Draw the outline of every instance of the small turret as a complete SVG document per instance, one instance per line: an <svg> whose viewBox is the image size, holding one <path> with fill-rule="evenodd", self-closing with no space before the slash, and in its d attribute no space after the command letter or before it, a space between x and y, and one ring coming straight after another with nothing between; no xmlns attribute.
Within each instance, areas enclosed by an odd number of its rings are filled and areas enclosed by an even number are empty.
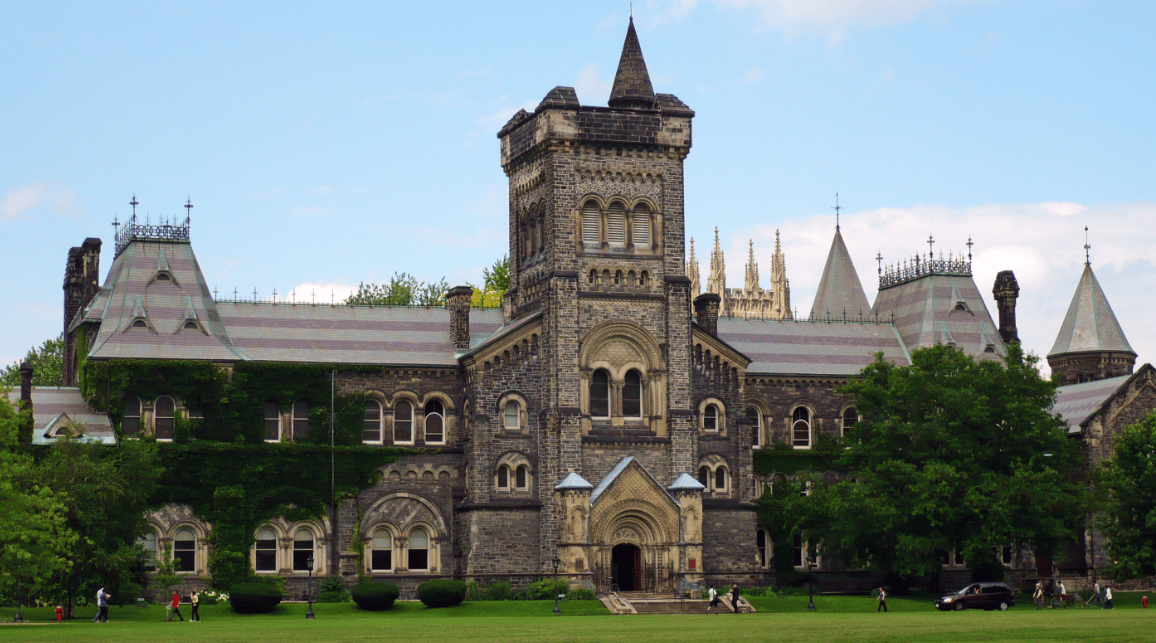
<svg viewBox="0 0 1156 643"><path fill-rule="evenodd" d="M999 332L1005 344L1019 343L1016 315L1016 302L1019 292L1019 287L1013 271L1006 270L998 273L993 288L993 295L997 304L999 323Z"/></svg>

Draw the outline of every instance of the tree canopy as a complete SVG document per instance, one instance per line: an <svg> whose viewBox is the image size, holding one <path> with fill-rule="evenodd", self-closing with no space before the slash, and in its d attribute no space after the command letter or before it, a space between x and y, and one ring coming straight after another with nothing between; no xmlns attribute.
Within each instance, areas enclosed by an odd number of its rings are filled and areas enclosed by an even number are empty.
<svg viewBox="0 0 1156 643"><path fill-rule="evenodd" d="M1109 560L1107 572L1115 579L1136 579L1156 576L1156 411L1135 424L1125 428L1116 439L1113 458L1104 464L1101 471L1102 483L1108 494L1106 506L1099 522L1103 534L1107 540L1104 545Z"/></svg>
<svg viewBox="0 0 1156 643"><path fill-rule="evenodd" d="M504 295L510 286L509 263L509 256L505 255L500 259L496 260L490 268L483 268L483 286L479 287L471 284L474 292L470 304L475 307L493 308L500 307Z"/></svg>
<svg viewBox="0 0 1156 643"><path fill-rule="evenodd" d="M373 283L360 283L357 291L343 302L348 305L383 305L402 306L406 305L439 306L444 304L445 295L449 288L444 278L437 282L426 283L407 273L394 273L389 282Z"/></svg>
<svg viewBox="0 0 1156 643"><path fill-rule="evenodd" d="M879 357L842 390L855 404L862 419L847 432L838 465L852 474L827 489L817 485L811 499L823 520L812 520L814 531L831 545L824 555L835 555L852 565L905 576L932 575L940 570L946 551L961 553L974 572L998 567L993 547L1027 545L1048 556L1076 532L1087 506L1088 493L1070 474L1081 464L1078 445L1067 438L1065 421L1051 413L1056 387L1039 375L1034 356L1025 357L1017 345L1010 346L1003 362L978 360L952 347L939 345L912 351L910 366L893 366Z"/></svg>
<svg viewBox="0 0 1156 643"><path fill-rule="evenodd" d="M62 382L63 360L63 334L53 339L46 340L40 347L34 347L29 350L25 358L17 361L0 371L0 387L7 387L18 388L21 384L20 366L23 361L29 361L34 370L33 377L33 386L60 386Z"/></svg>

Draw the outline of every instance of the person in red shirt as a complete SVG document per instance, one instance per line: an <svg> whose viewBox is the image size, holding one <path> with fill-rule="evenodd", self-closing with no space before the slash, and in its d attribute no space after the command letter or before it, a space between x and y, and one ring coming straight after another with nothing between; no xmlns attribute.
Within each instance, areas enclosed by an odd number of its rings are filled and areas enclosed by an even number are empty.
<svg viewBox="0 0 1156 643"><path fill-rule="evenodd" d="M174 590L170 605L170 612L167 620L171 621L173 616L177 616L182 622L184 621L183 617L179 611L180 599L179 594Z"/></svg>
<svg viewBox="0 0 1156 643"><path fill-rule="evenodd" d="M57 605L55 609L56 617L57 622L61 622L63 617L63 608L61 605Z"/></svg>

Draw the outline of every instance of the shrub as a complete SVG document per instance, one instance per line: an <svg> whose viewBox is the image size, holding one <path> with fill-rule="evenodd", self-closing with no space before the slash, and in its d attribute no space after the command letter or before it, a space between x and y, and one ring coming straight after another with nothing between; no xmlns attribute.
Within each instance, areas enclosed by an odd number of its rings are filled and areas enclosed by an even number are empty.
<svg viewBox="0 0 1156 643"><path fill-rule="evenodd" d="M255 576L245 584L255 583L268 585L275 588L280 594L284 595L287 578L279 575L263 575L259 576Z"/></svg>
<svg viewBox="0 0 1156 643"><path fill-rule="evenodd" d="M349 596L347 592L343 590L337 590L335 591L325 591L320 593L317 597L314 602L319 603L343 603L349 601Z"/></svg>
<svg viewBox="0 0 1156 643"><path fill-rule="evenodd" d="M320 579L318 585L318 591L322 593L338 591L345 591L344 581L341 576L337 575L327 576Z"/></svg>
<svg viewBox="0 0 1156 643"><path fill-rule="evenodd" d="M526 600L553 600L555 593L555 581L553 577L543 577L536 580L525 588ZM557 584L557 594L567 594L569 590L569 581L565 579L558 579Z"/></svg>
<svg viewBox="0 0 1156 643"><path fill-rule="evenodd" d="M199 596L200 605L215 605L220 602L229 600L228 594L215 590L210 589L201 592Z"/></svg>
<svg viewBox="0 0 1156 643"><path fill-rule="evenodd" d="M511 583L507 581L497 581L487 586L484 592L484 600L493 601L501 601L508 600L512 591Z"/></svg>
<svg viewBox="0 0 1156 643"><path fill-rule="evenodd" d="M398 586L391 583L379 582L367 582L354 587L351 592L352 599L360 609L371 611L380 611L389 610L400 595L400 590Z"/></svg>
<svg viewBox="0 0 1156 643"><path fill-rule="evenodd" d="M253 582L251 583L236 583L230 589L229 602L234 612L245 614L253 614L270 613L282 600L282 591L270 583Z"/></svg>
<svg viewBox="0 0 1156 643"><path fill-rule="evenodd" d="M465 599L466 585L464 581L441 579L424 582L418 588L418 598L426 605L430 607L446 607L460 604Z"/></svg>
<svg viewBox="0 0 1156 643"><path fill-rule="evenodd" d="M577 589L570 590L567 596L570 600L594 600L596 596L593 590L585 588L575 588Z"/></svg>

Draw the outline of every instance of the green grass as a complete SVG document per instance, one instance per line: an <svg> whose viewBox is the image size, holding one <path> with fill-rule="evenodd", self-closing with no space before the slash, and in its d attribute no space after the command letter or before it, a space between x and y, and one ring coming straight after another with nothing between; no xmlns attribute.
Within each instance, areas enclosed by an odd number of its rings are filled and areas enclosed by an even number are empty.
<svg viewBox="0 0 1156 643"><path fill-rule="evenodd" d="M1139 609L1139 595L1118 594L1115 610L1083 609L1036 611L1032 605L1019 605L1005 613L974 611L940 613L932 608L928 596L888 599L889 614L875 614L875 602L867 596L817 596L817 613L807 612L807 596L752 598L761 613L748 615L701 615L609 616L597 601L571 601L562 603L563 616L552 615L552 601L467 603L451 608L429 609L415 602L399 602L388 612L361 612L352 604L315 604L316 621L305 620L305 604L282 604L273 615L235 615L227 605L201 607L203 623L165 622L165 611L161 606L112 608L109 624L92 624L92 608L77 608L75 620L58 625L0 626L0 640L85 642L230 641L257 643L302 640L311 642L404 640L409 641L581 642L598 641L641 643L652 641L698 643L705 640L806 642L915 641L924 642L969 641L1151 641L1156 612ZM55 621L51 608L25 608L25 619L35 622ZM0 607L0 619L9 620L15 609ZM181 607L187 619L188 606Z"/></svg>

